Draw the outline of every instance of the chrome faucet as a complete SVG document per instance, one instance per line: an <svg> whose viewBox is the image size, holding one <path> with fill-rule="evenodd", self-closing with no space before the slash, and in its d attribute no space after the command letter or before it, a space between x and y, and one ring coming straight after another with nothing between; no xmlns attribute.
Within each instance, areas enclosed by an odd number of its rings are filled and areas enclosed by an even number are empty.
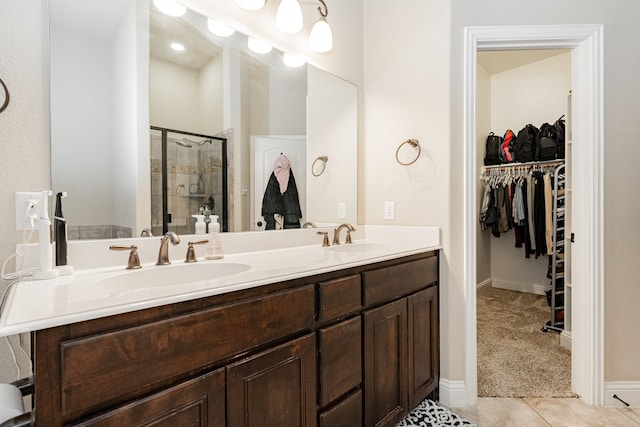
<svg viewBox="0 0 640 427"><path fill-rule="evenodd" d="M350 232L356 231L355 230L355 229L351 224L345 223L341 224L338 228L334 230L334 235L332 244L334 245L338 245L340 244L339 239L340 233L344 227L347 229L347 233L345 241L346 244L351 244L352 242Z"/></svg>
<svg viewBox="0 0 640 427"><path fill-rule="evenodd" d="M144 228L141 232L141 237L153 237L153 235L151 229L147 227L148 228Z"/></svg>
<svg viewBox="0 0 640 427"><path fill-rule="evenodd" d="M157 260L156 265L166 265L170 263L168 252L168 243L170 242L174 245L180 244L180 237L175 233L169 230L161 239L161 243Z"/></svg>

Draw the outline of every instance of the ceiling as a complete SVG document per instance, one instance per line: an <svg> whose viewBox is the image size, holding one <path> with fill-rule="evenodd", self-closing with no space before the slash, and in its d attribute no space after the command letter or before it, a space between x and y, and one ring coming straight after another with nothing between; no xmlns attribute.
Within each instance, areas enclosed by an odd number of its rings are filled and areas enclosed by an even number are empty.
<svg viewBox="0 0 640 427"><path fill-rule="evenodd" d="M497 74L533 63L569 52L571 49L548 49L544 50L517 50L495 51L479 51L477 55L478 64L481 66L491 75Z"/></svg>

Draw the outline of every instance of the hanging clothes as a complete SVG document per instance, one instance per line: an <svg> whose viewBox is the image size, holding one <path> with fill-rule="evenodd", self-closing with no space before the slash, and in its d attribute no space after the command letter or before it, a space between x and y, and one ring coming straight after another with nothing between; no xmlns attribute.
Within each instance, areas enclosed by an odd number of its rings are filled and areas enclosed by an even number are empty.
<svg viewBox="0 0 640 427"><path fill-rule="evenodd" d="M552 215L553 201L551 173L547 170L537 170L545 167L536 165L529 167L518 166L510 168L498 169L486 169L483 178L484 186L480 208L479 218L482 230L489 229L495 237L499 237L510 229L514 229L515 241L515 247L524 248L525 257L546 255L552 252L553 242L553 224Z"/></svg>
<svg viewBox="0 0 640 427"><path fill-rule="evenodd" d="M299 198L294 176L290 166L290 162L288 158L281 154L274 163L274 170L271 174L263 197L261 213L265 221L265 229L267 230L300 228L300 221L302 215L299 203Z"/></svg>

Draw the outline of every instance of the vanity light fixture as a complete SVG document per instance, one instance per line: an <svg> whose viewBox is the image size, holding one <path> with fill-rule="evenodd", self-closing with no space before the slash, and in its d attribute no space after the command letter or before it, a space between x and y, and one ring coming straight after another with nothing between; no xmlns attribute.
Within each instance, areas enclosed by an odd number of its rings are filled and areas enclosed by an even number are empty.
<svg viewBox="0 0 640 427"><path fill-rule="evenodd" d="M186 7L183 5L173 0L153 0L153 4L162 12L169 16L178 17L184 15L186 12Z"/></svg>
<svg viewBox="0 0 640 427"><path fill-rule="evenodd" d="M245 9L250 10L258 10L265 6L266 0L235 0L235 3L239 6Z"/></svg>
<svg viewBox="0 0 640 427"><path fill-rule="evenodd" d="M262 41L255 38L249 36L248 39L248 46L252 51L256 53L263 54L269 53L272 49L272 46Z"/></svg>
<svg viewBox="0 0 640 427"><path fill-rule="evenodd" d="M228 37L235 33L235 29L221 22L211 18L208 18L208 30L215 35L222 37Z"/></svg>
<svg viewBox="0 0 640 427"><path fill-rule="evenodd" d="M309 38L309 48L314 51L322 53L329 52L332 48L333 41L332 38L332 31L326 19L328 15L328 9L326 4L323 0L319 0L324 9L324 12L321 6L317 8L320 15L319 19L312 28Z"/></svg>
<svg viewBox="0 0 640 427"><path fill-rule="evenodd" d="M185 46L177 42L174 42L170 43L171 50L172 49L176 51L181 52L185 50Z"/></svg>
<svg viewBox="0 0 640 427"><path fill-rule="evenodd" d="M301 7L297 0L282 0L278 8L276 16L276 25L279 30L285 33L292 34L299 32L303 26L303 19Z"/></svg>
<svg viewBox="0 0 640 427"><path fill-rule="evenodd" d="M300 67L305 64L305 60L297 56L286 53L284 53L283 56L283 62L288 66L292 68L296 68Z"/></svg>

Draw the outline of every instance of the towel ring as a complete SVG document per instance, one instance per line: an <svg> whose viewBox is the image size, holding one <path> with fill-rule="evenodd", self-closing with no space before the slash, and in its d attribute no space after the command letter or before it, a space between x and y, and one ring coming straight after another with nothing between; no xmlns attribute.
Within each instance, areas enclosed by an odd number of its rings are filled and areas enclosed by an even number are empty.
<svg viewBox="0 0 640 427"><path fill-rule="evenodd" d="M319 157L315 159L312 165L311 171L313 176L318 177L324 173L328 159L328 157L326 156L319 156ZM316 174L315 170L316 164L319 161L323 162L322 163L322 168L319 173Z"/></svg>
<svg viewBox="0 0 640 427"><path fill-rule="evenodd" d="M4 102L2 106L0 106L0 113L2 113L8 106L10 99L10 95L7 87L2 79L0 79L0 83L5 93L5 98Z"/></svg>
<svg viewBox="0 0 640 427"><path fill-rule="evenodd" d="M397 148L396 153L396 159L399 164L404 166L408 166L416 162L420 156L421 152L421 148L417 139L409 139L405 141ZM399 159L398 155L400 150L405 144L407 144L413 147L417 147L418 148L418 152L416 156L412 161L408 162L403 162Z"/></svg>

